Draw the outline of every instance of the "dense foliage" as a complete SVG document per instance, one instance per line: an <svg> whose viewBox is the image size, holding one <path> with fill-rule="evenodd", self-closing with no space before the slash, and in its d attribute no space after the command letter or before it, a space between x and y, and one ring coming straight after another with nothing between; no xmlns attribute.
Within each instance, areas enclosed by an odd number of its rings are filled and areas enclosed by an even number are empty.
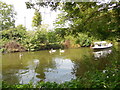
<svg viewBox="0 0 120 90"><path fill-rule="evenodd" d="M26 28L21 25L18 26L14 28L11 28L7 30L5 30L1 32L2 36L3 41L4 40L8 39L9 40L15 40L19 41L23 40L26 36Z"/></svg>
<svg viewBox="0 0 120 90"><path fill-rule="evenodd" d="M113 40L114 39L120 38L120 24L119 26L120 20L120 3L118 2L100 3L102 2L53 2L50 0L44 3L45 2L39 2L39 0L37 0L36 3L37 4L30 2L26 4L29 8L33 8L29 6L34 6L33 7L37 5L40 7L41 6L50 6L52 10L59 8L63 13L59 15L59 17L56 23L59 29L60 25L62 26L60 27L65 27L65 24L69 22L70 22L69 25L70 26L66 33L70 33L76 35L77 33L84 32L89 32L89 34L93 36L93 34L96 38L104 40L107 39ZM63 8L60 8L61 7ZM64 34L64 31L63 32Z"/></svg>
<svg viewBox="0 0 120 90"><path fill-rule="evenodd" d="M16 40L14 41L18 42L24 46L28 51L32 51L44 49L59 48L65 46L71 46L69 47L73 48L77 46L80 47L84 47L89 46L91 45L93 41L102 40L108 40L112 41L119 40L120 32L119 30L120 26L119 24L120 22L119 20L120 16L119 2L102 3L94 2L52 2L48 0L49 1L45 3L43 2L39 2L39 0L36 0L36 3L33 4L32 2L26 2L27 8L33 8L35 9L35 13L33 19L33 27L36 27L34 31L27 31L26 28L20 25L16 27L10 27L6 24L4 24L8 26L4 31L1 31L2 37L3 45L9 41L12 40ZM54 25L56 25L56 28L53 30L48 30L47 26L41 24L42 18L39 9L42 6L49 6L54 10L59 8L62 12L59 16ZM10 8L9 12L12 13L13 13L13 16L9 16L10 19L8 20L14 19L14 11L10 11L14 9ZM2 17L7 17L6 14L1 14L4 16ZM13 22L7 20L9 23L14 24ZM9 8L9 4L4 6L8 6ZM67 45L68 43L67 42L71 45Z"/></svg>
<svg viewBox="0 0 120 90"><path fill-rule="evenodd" d="M57 41L59 40L55 34L54 32L48 32L44 30L45 31L37 30L39 31L35 31L33 34L33 32L29 32L29 35L27 35L27 39L26 37L23 42L24 46L29 50L27 51L32 51L41 50L54 48L55 49L61 48L63 46Z"/></svg>
<svg viewBox="0 0 120 90"><path fill-rule="evenodd" d="M14 11L14 7L11 5L9 5L5 3L0 1L0 31L3 30L11 28L9 27L14 27L15 25L15 18L16 12Z"/></svg>
<svg viewBox="0 0 120 90"><path fill-rule="evenodd" d="M118 38L120 35L119 30L120 26L119 23L119 19L115 19L118 18L120 18L120 11L119 11L120 9L119 4L120 4L119 2L113 3L105 3L89 2L67 2L63 4L62 12L66 14L61 15L58 21L62 19L62 21L66 22L68 21L72 22L70 23L70 27L69 32L73 32L71 33L75 35L78 33L83 32L88 33L89 31L89 34L96 37L96 38L104 40L109 38L116 37ZM58 22L57 24L59 24Z"/></svg>
<svg viewBox="0 0 120 90"><path fill-rule="evenodd" d="M94 37L90 37L86 34L82 33L79 33L77 38L76 43L80 45L81 46L90 46L95 39Z"/></svg>

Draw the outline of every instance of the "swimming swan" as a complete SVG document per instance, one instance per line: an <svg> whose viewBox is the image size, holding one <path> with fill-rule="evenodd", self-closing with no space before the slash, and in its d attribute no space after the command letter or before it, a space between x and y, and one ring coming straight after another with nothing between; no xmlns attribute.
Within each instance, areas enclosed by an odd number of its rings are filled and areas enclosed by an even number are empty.
<svg viewBox="0 0 120 90"><path fill-rule="evenodd" d="M51 53L55 52L57 51L52 49L48 52Z"/></svg>
<svg viewBox="0 0 120 90"><path fill-rule="evenodd" d="M60 52L63 53L66 51L60 49Z"/></svg>

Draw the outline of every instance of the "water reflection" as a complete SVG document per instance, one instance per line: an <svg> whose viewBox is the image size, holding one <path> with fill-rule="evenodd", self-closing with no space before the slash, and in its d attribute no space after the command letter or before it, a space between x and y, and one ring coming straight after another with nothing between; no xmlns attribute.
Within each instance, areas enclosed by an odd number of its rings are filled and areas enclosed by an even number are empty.
<svg viewBox="0 0 120 90"><path fill-rule="evenodd" d="M50 81L60 83L67 81L69 81L73 78L75 78L75 75L73 74L72 73L74 66L73 68L74 64L73 62L72 64L72 61L68 59L60 58L55 58L54 60L56 64L56 68L52 69L53 68L47 68L45 73L46 77L45 81Z"/></svg>
<svg viewBox="0 0 120 90"><path fill-rule="evenodd" d="M97 58L105 57L113 51L110 49L103 49L105 50L94 51L93 54L94 52L94 57Z"/></svg>
<svg viewBox="0 0 120 90"><path fill-rule="evenodd" d="M11 84L18 84L18 83L22 84L26 84L31 81L31 82L36 83L40 81L47 81L61 83L67 81L69 81L78 77L85 73L87 71L93 70L93 67L100 69L105 67L105 64L109 62L108 61L101 59L103 60L99 60L96 62L93 57L93 51L89 48L82 48L78 49L66 49L64 53L60 54L60 50L56 50L56 52L51 54L48 50L40 51L36 52L32 52L14 53L4 54L2 57L2 72L3 80L6 81ZM106 55L104 54L108 52L111 53L109 49L108 51L102 51L103 54L100 55ZM86 59L85 61L85 57L88 57L92 59ZM101 57L99 56L95 55L98 57ZM20 56L21 55L23 56Z"/></svg>

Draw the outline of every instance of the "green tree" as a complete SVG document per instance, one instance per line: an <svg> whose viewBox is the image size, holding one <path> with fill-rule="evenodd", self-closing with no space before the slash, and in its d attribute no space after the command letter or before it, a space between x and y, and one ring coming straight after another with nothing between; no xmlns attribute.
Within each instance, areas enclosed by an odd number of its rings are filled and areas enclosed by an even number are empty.
<svg viewBox="0 0 120 90"><path fill-rule="evenodd" d="M14 9L12 5L9 5L5 3L0 1L0 25L1 29L0 30L3 30L8 29L12 27L15 27L15 19L16 11L15 13Z"/></svg>
<svg viewBox="0 0 120 90"><path fill-rule="evenodd" d="M9 30L4 30L1 32L2 36L3 41L4 40L8 39L9 40L13 40L20 41L21 42L25 37L26 39L26 28L21 25L16 26L18 27L7 29Z"/></svg>
<svg viewBox="0 0 120 90"><path fill-rule="evenodd" d="M36 41L38 41L40 43L44 43L45 44L47 42L46 33L42 32L43 31L38 31L34 34L37 34L35 35Z"/></svg>
<svg viewBox="0 0 120 90"><path fill-rule="evenodd" d="M59 34L55 34L57 33L53 31L49 31L47 34L47 39L49 43L54 43L60 41L60 39L58 35Z"/></svg>
<svg viewBox="0 0 120 90"><path fill-rule="evenodd" d="M41 25L42 18L40 12L37 10L35 10L34 16L32 22L32 26L35 27L39 27L37 26Z"/></svg>
<svg viewBox="0 0 120 90"><path fill-rule="evenodd" d="M93 35L97 38L102 39L106 39L112 36L115 37L119 37L120 35L119 31L120 25L118 25L119 23L119 19L117 18L120 18L120 11L119 13L120 7L119 8L120 3L118 2L103 3L93 2L65 2L67 3L63 3L62 8L63 13L65 13L63 17L62 15L62 18L59 18L58 22L60 21L65 21L63 22L70 21L71 23L71 24L69 28L70 28L68 32L72 32L72 34L76 35L81 32L88 33L93 36ZM58 24L60 23L56 23Z"/></svg>
<svg viewBox="0 0 120 90"><path fill-rule="evenodd" d="M59 7L60 1L61 1L63 0L59 0L59 2L53 2L52 0L48 0L44 2L42 2L39 0L35 0L35 3L34 3L30 0L27 2L26 3L26 7L29 9L33 8L34 9L38 9L36 8L43 6L41 7L45 7L50 6L51 8L51 10L55 10Z"/></svg>
<svg viewBox="0 0 120 90"><path fill-rule="evenodd" d="M65 39L63 38L71 33L69 32L68 34L69 29L68 31L68 28L56 28L55 31L56 35L57 35L62 38Z"/></svg>
<svg viewBox="0 0 120 90"><path fill-rule="evenodd" d="M70 22L68 31L66 32L70 33L69 32L74 35L78 35L78 33L89 33L89 35L94 36L99 39L103 39L101 40L107 39L112 37L115 38L120 38L120 24L119 26L120 20L119 21L120 15L120 2L111 2L107 3L95 2L61 2L53 2L50 0L44 3L45 2L41 2L38 0L35 2L38 4L32 3L30 2L26 4L30 8L35 8L36 4L37 5L41 7L42 6L50 6L52 10L53 10L60 7L61 5L61 9L63 13L60 17L56 24L60 27L61 24L61 27L65 27L62 25L64 25L69 22Z"/></svg>

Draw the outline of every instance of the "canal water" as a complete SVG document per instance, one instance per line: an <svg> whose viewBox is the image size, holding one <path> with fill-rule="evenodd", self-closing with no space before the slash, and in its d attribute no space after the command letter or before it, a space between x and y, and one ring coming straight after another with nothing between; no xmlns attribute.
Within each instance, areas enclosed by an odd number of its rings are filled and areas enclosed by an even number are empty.
<svg viewBox="0 0 120 90"><path fill-rule="evenodd" d="M48 81L53 82L62 83L66 81L69 81L83 75L85 72L95 70L104 70L105 66L108 64L110 64L110 60L106 59L109 57L113 57L116 52L115 51L115 50L119 50L118 47L116 49L114 48L97 51L95 51L89 48L70 49L65 49L63 53L59 53L61 52L59 50L55 50L57 51L53 53L49 53L49 50L38 51L34 52L24 52L12 53L2 54L2 77L3 81L5 81L10 84L26 84L30 82L36 83L40 81Z"/></svg>

